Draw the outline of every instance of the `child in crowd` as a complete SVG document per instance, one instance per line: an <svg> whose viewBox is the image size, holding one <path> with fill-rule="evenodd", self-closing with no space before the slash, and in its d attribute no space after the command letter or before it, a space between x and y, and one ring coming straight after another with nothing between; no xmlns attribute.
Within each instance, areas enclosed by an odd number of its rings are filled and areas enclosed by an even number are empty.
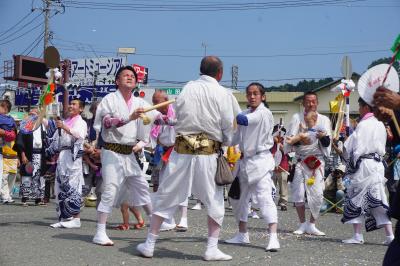
<svg viewBox="0 0 400 266"><path fill-rule="evenodd" d="M240 196L239 200L233 203L233 209L238 226L238 231L233 238L226 240L227 243L234 244L246 244L250 243L249 234L247 228L249 206L249 202L252 197L256 201L261 211L262 216L268 226L269 241L266 247L266 251L277 251L280 247L277 231L277 209L273 197L275 193L275 187L272 180L272 176L275 165L273 157L270 151L274 143L272 133L274 125L273 117L271 112L265 105L265 88L259 83L251 83L246 89L246 93L249 106L249 109L239 114L236 118L238 124L238 128L231 144L238 145L242 154L242 158L236 165L240 186Z"/></svg>
<svg viewBox="0 0 400 266"><path fill-rule="evenodd" d="M2 129L6 131L16 130L16 125L14 119L9 115L8 114L11 110L11 103L7 100L0 100L0 129ZM0 139L0 144L4 145L5 143L3 139Z"/></svg>
<svg viewBox="0 0 400 266"><path fill-rule="evenodd" d="M2 148L3 160L3 174L1 179L0 177L0 195L4 204L14 202L11 195L13 186L14 186L16 178L18 163L18 159L17 154L12 148L15 142L14 141L10 143L6 143ZM11 116L7 115L11 109L11 103L7 100L0 100L0 128L4 130L12 130L16 129L15 121ZM0 141L3 145L5 143L1 137Z"/></svg>
<svg viewBox="0 0 400 266"><path fill-rule="evenodd" d="M318 117L318 116L317 112L311 111L305 115L304 119L305 125L301 122L300 127L299 134L295 135L296 136L288 137L286 138L286 142L291 145L295 143L299 142L304 145L306 145L314 143L317 141L317 133L320 132L325 132L325 131L322 127L316 126ZM309 142L307 142L307 139L309 139Z"/></svg>
<svg viewBox="0 0 400 266"><path fill-rule="evenodd" d="M129 220L129 210L133 213L138 222L138 223L134 224L134 229L140 229L144 227L145 227L145 223L141 214L139 210L130 203L129 202L129 191L126 186L122 186L121 190L119 192L118 197L114 206L114 207L119 208L120 208L123 220L123 223L117 226L116 229L119 230L125 231L130 229Z"/></svg>
<svg viewBox="0 0 400 266"><path fill-rule="evenodd" d="M5 204L15 202L12 198L12 190L14 186L16 179L18 164L18 158L17 153L12 148L15 142L11 142L11 146L7 145L3 146L2 150L3 156L3 166L2 187L0 193L3 203Z"/></svg>

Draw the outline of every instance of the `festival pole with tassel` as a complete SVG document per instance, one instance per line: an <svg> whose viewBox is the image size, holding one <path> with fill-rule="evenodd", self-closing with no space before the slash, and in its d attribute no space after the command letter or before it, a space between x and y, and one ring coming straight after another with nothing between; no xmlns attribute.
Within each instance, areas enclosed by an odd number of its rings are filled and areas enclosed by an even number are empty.
<svg viewBox="0 0 400 266"><path fill-rule="evenodd" d="M392 52L394 53L389 64L389 66L386 72L383 80L381 85L383 86L386 80L392 66L396 60L400 60L400 34L399 34L394 43L392 47L391 48Z"/></svg>

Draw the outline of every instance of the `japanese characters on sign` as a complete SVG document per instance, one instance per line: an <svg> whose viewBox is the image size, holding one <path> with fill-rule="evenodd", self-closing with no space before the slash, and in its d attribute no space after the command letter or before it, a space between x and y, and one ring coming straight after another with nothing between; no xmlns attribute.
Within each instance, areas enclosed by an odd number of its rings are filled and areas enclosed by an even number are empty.
<svg viewBox="0 0 400 266"><path fill-rule="evenodd" d="M70 75L69 82L82 86L104 85L110 85L114 84L115 75L117 71L121 66L126 65L126 57L99 57L101 58L77 59L71 60Z"/></svg>
<svg viewBox="0 0 400 266"><path fill-rule="evenodd" d="M138 80L137 81L138 83L147 84L148 80L148 68L135 64L132 65L137 75Z"/></svg>
<svg viewBox="0 0 400 266"><path fill-rule="evenodd" d="M92 86L88 86L74 87L69 89L69 100L75 99L77 98L86 103L87 104L92 102L94 96L99 98L103 98L104 97L108 94L116 91L116 87L113 83L113 85L100 85L96 86L96 93L97 94L93 95L93 88ZM58 99L58 102L62 102L62 95L60 95Z"/></svg>
<svg viewBox="0 0 400 266"><path fill-rule="evenodd" d="M165 91L167 95L179 95L181 92L182 88L160 88L160 90L164 90Z"/></svg>
<svg viewBox="0 0 400 266"><path fill-rule="evenodd" d="M15 95L15 106L27 106L30 100L32 106L38 105L38 103L41 91L41 87L33 87L28 90L20 88L16 90ZM83 101L87 104L92 102L93 98L93 86L83 86L81 87L72 87L68 89L69 93L69 100L77 98ZM109 93L116 91L116 87L113 83L113 85L100 85L96 86L96 93L95 97L99 97L100 98L104 97ZM63 101L62 95L62 91L65 90L60 86L58 86L55 92L58 97L55 99L59 102Z"/></svg>

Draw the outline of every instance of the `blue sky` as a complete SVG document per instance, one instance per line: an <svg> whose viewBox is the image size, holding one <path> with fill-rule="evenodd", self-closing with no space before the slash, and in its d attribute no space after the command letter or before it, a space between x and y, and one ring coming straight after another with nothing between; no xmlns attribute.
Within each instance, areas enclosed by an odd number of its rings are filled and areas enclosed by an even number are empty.
<svg viewBox="0 0 400 266"><path fill-rule="evenodd" d="M63 0L66 7L64 14L58 14L52 17L50 27L54 37L52 43L58 48L63 58L78 58L102 56L115 56L118 47L136 47L137 54L128 56L128 61L149 67L150 86L177 87L181 85L164 83L159 81L175 81L184 82L198 78L200 61L204 53L203 42L207 47L207 55L220 55L225 67L224 84L230 85L230 67L234 64L239 66L239 84L242 88L255 79L267 86L298 82L293 78L320 78L341 76L340 69L341 60L345 51L351 57L354 72L362 73L372 61L378 58L391 56L390 48L395 38L400 32L400 2L395 0L337 1L335 5L328 3L333 1L318 0L325 6L320 6L230 11L215 11L217 5L253 3L264 4L272 1L231 0L201 1L118 0L86 1L100 3L127 4L131 7L145 7L151 4L180 6L201 4L209 6L213 11L204 12L192 11L173 11L169 12L124 10L99 10L83 8L84 1ZM0 34L12 26L30 12L32 0L0 0ZM21 54L43 31L43 25L16 40L2 45L25 30L18 31L8 39L2 39L7 35L0 37L0 72L3 72L3 60L10 60L13 54ZM29 55L36 57L41 56L43 48L42 41ZM42 15L24 29L28 29L45 20ZM284 3L307 3L307 1L299 0L286 1L274 0L280 5ZM24 22L28 21L38 15L41 11L34 11ZM35 0L32 6L41 7L43 2Z"/></svg>

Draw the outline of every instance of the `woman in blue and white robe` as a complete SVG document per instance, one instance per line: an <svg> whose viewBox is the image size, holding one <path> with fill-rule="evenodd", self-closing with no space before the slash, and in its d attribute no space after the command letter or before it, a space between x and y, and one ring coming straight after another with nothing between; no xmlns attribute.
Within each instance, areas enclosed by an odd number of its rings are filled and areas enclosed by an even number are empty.
<svg viewBox="0 0 400 266"><path fill-rule="evenodd" d="M386 238L384 244L388 245L394 238L391 222L387 213L389 208L384 184L385 184L383 157L385 153L385 149L387 134L384 124L377 119L372 112L372 108L360 98L359 101L359 108L361 120L352 135L351 134L344 144L346 154L348 158L348 165L346 175L350 183L347 187L342 222L346 224L352 224L354 231L353 237L342 241L346 244L362 244L364 240L361 230L361 224L365 222L366 232L375 230L379 228L385 228Z"/></svg>
<svg viewBox="0 0 400 266"><path fill-rule="evenodd" d="M82 203L82 187L84 184L82 164L83 146L87 131L87 125L80 115L80 113L83 109L83 104L78 100L73 100L70 104L69 109L70 117L63 122L60 120L56 121L58 129L54 135L53 140L47 152L50 154L58 150L59 154L57 164L55 186L56 201L58 217L60 222L50 226L56 228L62 227L71 228L80 228L80 220L79 216Z"/></svg>

